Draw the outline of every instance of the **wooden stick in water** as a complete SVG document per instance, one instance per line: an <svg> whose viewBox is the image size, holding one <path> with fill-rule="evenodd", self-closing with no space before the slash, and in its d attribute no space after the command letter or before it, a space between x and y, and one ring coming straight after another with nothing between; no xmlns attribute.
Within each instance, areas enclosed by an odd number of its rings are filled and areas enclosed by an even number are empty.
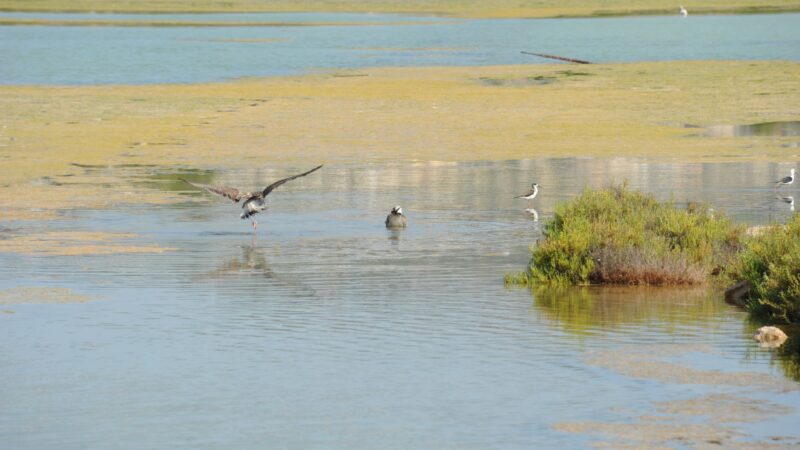
<svg viewBox="0 0 800 450"><path fill-rule="evenodd" d="M522 54L525 54L537 56L545 58L554 59L573 63L582 64L593 64L587 61L569 58L553 55L521 51Z"/></svg>

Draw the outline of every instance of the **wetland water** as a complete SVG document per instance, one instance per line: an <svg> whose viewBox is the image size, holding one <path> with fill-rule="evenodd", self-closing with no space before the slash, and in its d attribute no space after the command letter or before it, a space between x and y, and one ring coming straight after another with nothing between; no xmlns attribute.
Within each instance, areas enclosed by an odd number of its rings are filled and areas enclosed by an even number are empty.
<svg viewBox="0 0 800 450"><path fill-rule="evenodd" d="M291 75L321 69L355 68L373 66L486 65L548 63L553 61L520 54L521 50L561 55L598 62L731 59L746 60L800 60L800 14L719 16L594 18L590 19L547 19L463 20L370 14L205 14L145 15L0 13L1 19L84 20L122 21L135 20L236 23L249 22L281 23L288 26L133 27L113 26L0 26L0 84L133 84L212 81L258 76ZM327 24L323 26L290 26L303 23Z"/></svg>
<svg viewBox="0 0 800 450"><path fill-rule="evenodd" d="M551 216L555 202L574 196L583 188L622 180L675 201L707 200L745 223L764 223L788 218L790 206L774 196L770 183L788 169L778 164L658 164L632 160L551 159L489 163L409 163L329 166L274 193L255 239L233 204L186 188L176 178L189 175L215 182L257 187L296 169L190 174L166 168L86 168L87 175L117 176L158 189L181 192L186 201L167 206L138 206L99 211L73 211L55 225L8 221L0 231L4 238L31 232L44 233L49 225L72 231L134 232L141 244L174 248L164 253L72 257L0 253L0 291L28 286L69 288L82 303L37 304L37 298L0 304L0 440L9 448L242 448L584 448L594 442L650 448L667 445L753 448L765 443L800 446L800 386L783 375L796 370L780 351L757 348L743 314L700 290L594 289L547 292L503 288L502 274L525 266L528 245L541 236L541 227L513 196L537 180L542 189L534 204L541 221ZM401 204L411 217L408 230L387 233L382 221L393 204Z"/></svg>

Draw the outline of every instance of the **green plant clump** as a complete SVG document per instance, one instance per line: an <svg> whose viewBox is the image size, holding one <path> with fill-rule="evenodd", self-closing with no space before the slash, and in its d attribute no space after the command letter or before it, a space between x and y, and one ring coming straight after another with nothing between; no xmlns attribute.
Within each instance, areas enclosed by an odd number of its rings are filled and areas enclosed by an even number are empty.
<svg viewBox="0 0 800 450"><path fill-rule="evenodd" d="M800 323L800 214L796 214L785 226L775 225L763 233L748 240L744 249L738 256L729 273L729 277L735 281L748 281L751 286L744 306L754 318L773 322L792 323Z"/></svg>
<svg viewBox="0 0 800 450"><path fill-rule="evenodd" d="M586 190L576 199L556 207L554 219L545 225L545 239L531 248L532 257L526 272L506 275L506 283L528 285L539 283L576 284L636 284L651 285L704 283L712 274L717 274L729 263L740 248L744 229L740 226L734 226L728 218L703 206L692 203L687 209L678 208L671 202L660 202L652 195L630 189L625 184L600 190Z"/></svg>

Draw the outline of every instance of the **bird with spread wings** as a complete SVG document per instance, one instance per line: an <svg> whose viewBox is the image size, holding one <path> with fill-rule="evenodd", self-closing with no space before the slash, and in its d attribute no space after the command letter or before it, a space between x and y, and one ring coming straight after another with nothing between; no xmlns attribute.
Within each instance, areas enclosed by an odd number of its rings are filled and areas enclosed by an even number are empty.
<svg viewBox="0 0 800 450"><path fill-rule="evenodd" d="M324 166L320 165L311 170L275 181L262 190L253 192L242 192L235 188L226 186L215 186L192 182L181 178L181 180L197 188L202 189L208 192L222 196L231 200L235 203L243 202L242 207L243 211L240 216L241 219L251 219L254 232L258 226L254 216L267 208L265 201L265 197L278 187L287 182L307 175L319 169Z"/></svg>

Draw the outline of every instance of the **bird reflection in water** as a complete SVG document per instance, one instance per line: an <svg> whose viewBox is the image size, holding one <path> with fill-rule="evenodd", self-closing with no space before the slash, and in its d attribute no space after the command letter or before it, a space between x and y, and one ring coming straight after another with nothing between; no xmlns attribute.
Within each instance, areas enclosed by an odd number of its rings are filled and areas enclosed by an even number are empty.
<svg viewBox="0 0 800 450"><path fill-rule="evenodd" d="M391 244L396 246L400 244L401 238L403 231L402 229L395 229L387 228L387 235L388 239Z"/></svg>
<svg viewBox="0 0 800 450"><path fill-rule="evenodd" d="M270 268L261 248L256 247L256 239L252 238L250 245L241 245L241 256L235 256L228 260L215 270L208 272L205 276L211 278L217 278L247 272L262 274L266 278L274 278L274 273Z"/></svg>
<svg viewBox="0 0 800 450"><path fill-rule="evenodd" d="M787 203L789 206L790 211L793 212L795 211L795 205L793 196L786 196L782 197L775 197L785 203Z"/></svg>
<svg viewBox="0 0 800 450"><path fill-rule="evenodd" d="M527 208L525 211L530 215L534 222L538 222L539 220L539 215L536 209L532 208Z"/></svg>

